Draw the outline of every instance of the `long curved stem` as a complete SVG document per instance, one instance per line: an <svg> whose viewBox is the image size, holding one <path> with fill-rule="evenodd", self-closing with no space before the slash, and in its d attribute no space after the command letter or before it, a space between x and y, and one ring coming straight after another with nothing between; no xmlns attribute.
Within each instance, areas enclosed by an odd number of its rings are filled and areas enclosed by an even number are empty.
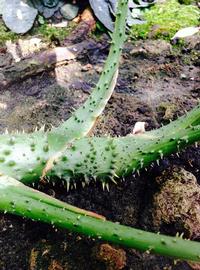
<svg viewBox="0 0 200 270"><path fill-rule="evenodd" d="M83 105L77 110L74 113L70 118L58 127L53 129L49 134L49 141L53 140L55 145L54 137L58 134L60 135L62 134L64 138L62 143L64 142L63 146L70 141L88 135L90 131L93 127L97 119L101 114L105 107L113 92L116 82L118 74L118 69L119 61L121 54L125 38L125 31L127 14L128 6L128 0L119 0L118 3L117 13L116 14L115 27L114 31L112 35L112 41L108 57L105 63L103 71L97 84L92 93ZM62 146L62 144L59 145Z"/></svg>
<svg viewBox="0 0 200 270"><path fill-rule="evenodd" d="M193 261L200 261L200 243L183 239L176 237L165 236L132 228L108 221L93 217L87 215L87 212L78 212L72 208L69 208L69 205L61 202L26 186L12 178L1 176L0 179L0 210L6 212L52 224L54 226L65 228L71 231L79 233L106 241L132 248L135 248L142 251L146 251L181 259Z"/></svg>

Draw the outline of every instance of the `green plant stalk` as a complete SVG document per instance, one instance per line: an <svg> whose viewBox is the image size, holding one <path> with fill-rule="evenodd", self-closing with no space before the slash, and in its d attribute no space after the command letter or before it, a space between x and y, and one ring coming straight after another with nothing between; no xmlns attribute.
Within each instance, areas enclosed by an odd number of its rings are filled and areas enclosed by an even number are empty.
<svg viewBox="0 0 200 270"><path fill-rule="evenodd" d="M152 163L153 161L157 161L170 154L179 151L188 145L200 140L200 106L198 105L197 107L185 116L159 129L147 132L143 134L125 136L127 137L111 138L106 137L104 138L83 138L74 142L70 148L66 148L55 163L51 171L49 171L49 176L55 175L69 182L71 179L72 183L76 178L82 176L83 181L88 182L91 178L100 180L104 186L108 187L109 180L113 181L117 181L117 177L121 177L131 173L138 171Z"/></svg>
<svg viewBox="0 0 200 270"><path fill-rule="evenodd" d="M53 128L50 132L45 132L42 130L28 134L18 133L9 135L7 134L0 136L0 157L0 172L14 177L18 180L24 179L24 177L30 179L30 181L37 181L42 176L48 160L53 160L59 155L59 151L69 146L71 142L78 138L82 137L89 133L105 106L113 91L116 82L118 70L118 64L122 49L122 47L125 37L126 16L128 5L127 6L128 0L120 0L118 4L118 12L116 16L115 30L113 34L113 40L108 58L105 65L104 70L96 87L89 98L81 108L75 112L71 118L56 128Z"/></svg>
<svg viewBox="0 0 200 270"><path fill-rule="evenodd" d="M81 176L87 183L91 178L101 180L103 185L108 187L108 180L117 181L117 176L120 177L141 169L149 165L151 162L156 161L172 153L179 151L188 145L200 140L200 107L199 105L186 115L157 130L149 131L143 134L114 138L104 137L100 138L96 137L87 137L76 140L67 147L60 151L56 161L54 158L53 166L48 172L46 176L51 176L50 180L51 182L54 176L61 178L66 182L67 186ZM56 155L56 151L52 151L49 147L43 132L41 131L33 134L0 135L0 173L13 177L26 184L30 184L39 181L46 163L51 157ZM59 134L57 138L59 141Z"/></svg>
<svg viewBox="0 0 200 270"><path fill-rule="evenodd" d="M105 63L103 71L96 86L93 90L92 93L88 99L79 109L74 112L70 118L58 127L51 130L48 135L48 141L53 143L55 149L55 144L58 144L58 148L65 146L72 140L80 138L86 136L94 126L96 121L103 111L113 92L114 88L116 84L118 73L119 60L121 55L124 42L126 37L125 34L126 19L128 7L128 0L119 0L118 3L118 7L116 15L115 26L114 31L112 35L112 40L110 48L109 54ZM63 139L57 140L57 136L59 133L59 136L63 135Z"/></svg>
<svg viewBox="0 0 200 270"><path fill-rule="evenodd" d="M178 237L173 237L147 232L137 229L132 228L108 221L84 215L84 214L78 214L68 209L68 205L30 188L10 177L0 176L0 210L10 213L29 218L33 220L40 220L55 226L68 229L68 230L106 241L125 246L131 248L135 248L142 251L146 251L181 259L195 261L200 261L200 244L196 242L182 239Z"/></svg>
<svg viewBox="0 0 200 270"><path fill-rule="evenodd" d="M186 116L164 127L154 131L148 132L143 135L130 137L132 138L97 138L76 140L87 135L105 106L114 88L119 58L121 53L123 43L125 36L125 30L127 6L127 0L120 0L116 20L115 30L113 34L113 40L107 62L106 62L103 73L96 87L91 95L84 105L66 122L48 132L42 130L28 134L21 133L15 134L5 134L0 136L0 172L4 174L15 178L27 184L38 182L40 177L51 176L57 176L65 179L68 187L70 181L74 181L76 177L83 175L87 183L89 177L97 178L107 183L107 178L113 180L117 176L122 176L133 171L138 170L146 166L151 162L177 151L182 148L194 142L199 140L198 135L194 137L187 139L189 133L191 137L192 131L185 129L190 125L197 125L200 121L200 110L199 106ZM180 141L185 136L185 143ZM199 132L195 130L195 134Z"/></svg>
<svg viewBox="0 0 200 270"><path fill-rule="evenodd" d="M58 155L58 151L61 150L74 140L89 133L95 122L97 117L100 115L114 89L116 81L119 58L121 54L123 44L125 37L125 28L127 8L128 8L128 0L119 0L118 12L116 15L116 26L113 35L113 41L107 61L105 65L104 70L96 87L91 95L84 105L66 122L46 133L42 130L28 134L18 133L9 135L5 134L0 137L0 172L14 177L18 180L21 180L25 178L31 179L31 181L37 181L42 175L48 160L51 159Z"/></svg>

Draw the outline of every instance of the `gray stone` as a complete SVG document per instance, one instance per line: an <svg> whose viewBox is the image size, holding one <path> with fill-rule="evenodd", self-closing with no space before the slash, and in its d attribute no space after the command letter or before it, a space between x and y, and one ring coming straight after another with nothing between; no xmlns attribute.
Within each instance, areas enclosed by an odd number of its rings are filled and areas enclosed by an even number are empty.
<svg viewBox="0 0 200 270"><path fill-rule="evenodd" d="M9 66L12 62L12 56L9 54L4 54L0 53L0 68L2 68L6 66Z"/></svg>
<svg viewBox="0 0 200 270"><path fill-rule="evenodd" d="M25 33L32 28L35 19L38 13L38 11L31 5L30 1L26 0L7 0L3 10L3 19L7 27L12 31L19 34L23 34Z"/></svg>
<svg viewBox="0 0 200 270"><path fill-rule="evenodd" d="M45 18L48 19L53 16L56 11L57 11L57 7L51 8L44 7L44 9L42 13Z"/></svg>
<svg viewBox="0 0 200 270"><path fill-rule="evenodd" d="M187 49L194 50L192 49L200 51L200 33L197 34L189 37L188 37L184 39L186 46Z"/></svg>
<svg viewBox="0 0 200 270"><path fill-rule="evenodd" d="M156 182L160 184L159 191L154 195L153 202L153 209L152 213L153 219L153 224L158 231L163 224L168 224L173 226L175 231L179 231L181 227L183 232L184 231L189 238L195 239L199 239L200 235L200 208L199 204L200 198L200 186L197 181L196 177L190 172L187 171L183 168L174 166L167 170L163 171L162 175L156 178Z"/></svg>
<svg viewBox="0 0 200 270"><path fill-rule="evenodd" d="M52 8L46 7L43 6L43 11L38 10L40 11L38 12L41 12L46 19L47 19L53 16L55 12L57 12L60 8L61 7L64 5L64 1L59 1L59 2L56 6Z"/></svg>
<svg viewBox="0 0 200 270"><path fill-rule="evenodd" d="M59 1L60 0L42 0L43 5L47 7L52 8L56 6L57 6L57 5Z"/></svg>
<svg viewBox="0 0 200 270"><path fill-rule="evenodd" d="M70 4L65 4L65 5L61 7L60 11L64 18L68 20L72 20L77 16L79 9L80 8L76 5Z"/></svg>
<svg viewBox="0 0 200 270"><path fill-rule="evenodd" d="M161 55L170 55L172 51L172 49L171 45L167 41L161 40L146 40L145 42L141 41L139 41L135 42L134 50L133 48L130 53L133 55L142 55L148 58L149 57Z"/></svg>
<svg viewBox="0 0 200 270"><path fill-rule="evenodd" d="M0 15L4 14L3 13L3 10L4 4L6 0L0 0Z"/></svg>
<svg viewBox="0 0 200 270"><path fill-rule="evenodd" d="M37 10L41 13L43 13L43 12L45 8L41 1L42 0L34 0L33 3L34 7L37 9L39 9Z"/></svg>
<svg viewBox="0 0 200 270"><path fill-rule="evenodd" d="M34 0L33 3L35 8L38 9L39 13L40 13L47 19L48 19L54 15L60 8L61 7L65 4L65 1L63 0L52 2L52 5L51 7L46 4L45 6L44 4L44 0L43 2L40 0ZM50 2L48 2L50 6L51 2ZM45 3L47 3L46 1Z"/></svg>

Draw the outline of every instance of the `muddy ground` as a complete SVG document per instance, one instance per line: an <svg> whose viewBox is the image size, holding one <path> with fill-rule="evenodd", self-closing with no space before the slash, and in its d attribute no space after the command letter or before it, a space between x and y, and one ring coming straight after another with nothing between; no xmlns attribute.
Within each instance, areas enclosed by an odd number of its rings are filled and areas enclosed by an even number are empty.
<svg viewBox="0 0 200 270"><path fill-rule="evenodd" d="M146 121L148 130L165 124L183 114L185 110L189 110L195 106L200 95L199 49L200 45L198 39L192 38L180 48L172 48L169 43L162 41L127 42L123 52L120 65L120 72L116 89L103 114L94 132L96 134L126 135L131 132L136 121ZM108 252L105 257L101 256L102 242L80 236L61 229L57 229L45 224L22 219L15 216L0 214L0 270L63 270L101 270L105 269L148 270L157 270L161 269L180 270L194 269L187 263L174 260L125 248L122 250L117 247L103 246ZM30 131L45 124L47 128L58 125L63 119L67 119L73 109L78 107L88 96L99 77L105 59L108 52L107 38L103 37L101 46L93 46L78 58L63 66L16 83L0 91L0 129L3 134L6 127L9 131L22 130ZM83 189L78 185L77 189L68 192L62 188L49 186L41 187L41 190L62 200L82 208L94 211L105 216L107 219L131 226L152 231L158 230L154 225L152 213L154 208L153 198L160 189L155 179L166 169L173 165L177 165L193 173L200 182L200 147L191 147L180 153L180 157L174 156L164 159L161 163L141 172L140 176L130 176L118 185L110 184L110 192L102 190L101 186L97 184L91 184ZM174 235L177 230L177 224L162 224L159 229L163 233ZM104 263L111 253L115 255L113 261Z"/></svg>

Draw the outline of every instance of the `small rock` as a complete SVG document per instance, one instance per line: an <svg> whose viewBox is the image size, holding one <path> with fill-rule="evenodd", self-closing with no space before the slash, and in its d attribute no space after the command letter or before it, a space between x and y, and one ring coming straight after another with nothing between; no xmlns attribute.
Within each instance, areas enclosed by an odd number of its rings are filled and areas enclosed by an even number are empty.
<svg viewBox="0 0 200 270"><path fill-rule="evenodd" d="M86 72L93 69L93 65L92 65L88 63L89 64L87 64L83 66L82 65L81 71Z"/></svg>
<svg viewBox="0 0 200 270"><path fill-rule="evenodd" d="M43 49L47 48L48 44L44 42L39 38L35 37L30 38L32 39L20 39L16 42L6 41L7 52L11 55L12 55L14 61L17 62L26 57L42 49Z"/></svg>
<svg viewBox="0 0 200 270"><path fill-rule="evenodd" d="M200 34L199 34L185 38L185 42L187 49L191 50L195 49L193 50L198 50L199 52L200 48Z"/></svg>
<svg viewBox="0 0 200 270"><path fill-rule="evenodd" d="M68 21L63 21L59 23L53 23L52 26L58 28L64 28L68 26Z"/></svg>
<svg viewBox="0 0 200 270"><path fill-rule="evenodd" d="M47 7L52 8L56 6L58 4L59 0L42 0L43 5Z"/></svg>
<svg viewBox="0 0 200 270"><path fill-rule="evenodd" d="M1 54L0 52L0 68L7 66L9 66L12 62L12 56L9 54Z"/></svg>
<svg viewBox="0 0 200 270"><path fill-rule="evenodd" d="M96 72L99 74L103 72L103 67L102 66L98 66L98 64L95 68Z"/></svg>
<svg viewBox="0 0 200 270"><path fill-rule="evenodd" d="M145 123L147 122L136 122L134 126L133 130L131 134L133 135L145 133Z"/></svg>
<svg viewBox="0 0 200 270"><path fill-rule="evenodd" d="M79 9L80 8L76 5L72 4L65 4L65 5L61 7L60 11L64 18L68 20L72 20L77 16Z"/></svg>
<svg viewBox="0 0 200 270"><path fill-rule="evenodd" d="M48 19L53 16L56 11L57 11L57 7L55 8L47 8L45 7L42 13L45 18Z"/></svg>
<svg viewBox="0 0 200 270"><path fill-rule="evenodd" d="M36 9L32 7L31 3L27 0L7 0L5 5L3 9L3 19L7 27L12 31L19 34L23 34L25 33L32 28L35 19L38 13Z"/></svg>
<svg viewBox="0 0 200 270"><path fill-rule="evenodd" d="M162 175L156 179L161 186L160 191L154 195L154 203L153 218L153 222L157 229L161 229L160 228L162 224L172 224L178 232L183 231L187 237L194 239L200 239L200 184L199 186L196 179L193 174L180 167L173 167L168 170L164 171Z"/></svg>
<svg viewBox="0 0 200 270"><path fill-rule="evenodd" d="M105 263L107 267L105 268L108 270L119 270L123 269L126 265L126 252L122 249L115 248L112 246L108 244L102 244L94 248L94 255L96 259L100 261Z"/></svg>
<svg viewBox="0 0 200 270"><path fill-rule="evenodd" d="M147 40L144 42L139 41L135 43L135 48L131 50L130 54L135 55L142 55L146 57L150 57L160 55L166 55L171 54L172 48L170 44L166 41L162 40Z"/></svg>
<svg viewBox="0 0 200 270"><path fill-rule="evenodd" d="M61 22L62 22L63 18L63 17L60 12L60 9L58 10L54 13L54 17L56 21ZM63 20L66 21L68 20Z"/></svg>
<svg viewBox="0 0 200 270"><path fill-rule="evenodd" d="M5 2L5 0L0 0L0 15L4 14L3 13L3 10Z"/></svg>
<svg viewBox="0 0 200 270"><path fill-rule="evenodd" d="M187 75L183 73L181 73L180 76L181 79L183 80L187 79Z"/></svg>
<svg viewBox="0 0 200 270"><path fill-rule="evenodd" d="M170 39L172 40L177 39L184 38L195 35L197 33L200 31L200 28L198 27L197 27L191 26L193 27L188 27L180 29L179 31L175 33L175 35Z"/></svg>
<svg viewBox="0 0 200 270"><path fill-rule="evenodd" d="M56 6L52 8L45 7L42 13L45 18L47 19L53 16L55 12L57 12L62 5L64 4L63 1L60 1L57 6Z"/></svg>
<svg viewBox="0 0 200 270"><path fill-rule="evenodd" d="M34 7L37 8L37 9L44 17L48 19L49 18L53 16L60 8L61 7L65 4L64 0L59 0L61 1L56 1L57 4L52 6L53 7L50 7L46 4L46 7L45 5L40 2L42 1L34 1L33 4L34 2ZM47 2L46 0L45 4L46 2Z"/></svg>

